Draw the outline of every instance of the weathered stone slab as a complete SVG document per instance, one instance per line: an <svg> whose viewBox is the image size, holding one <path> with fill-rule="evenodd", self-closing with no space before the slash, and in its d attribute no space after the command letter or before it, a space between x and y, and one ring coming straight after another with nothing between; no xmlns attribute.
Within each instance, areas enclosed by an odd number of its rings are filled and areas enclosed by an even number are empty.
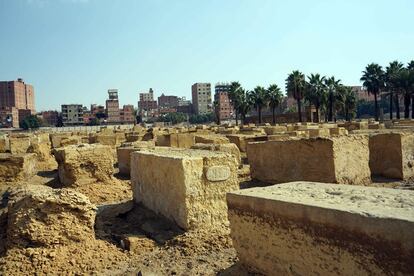
<svg viewBox="0 0 414 276"><path fill-rule="evenodd" d="M138 151L132 153L131 170L131 180L135 202L141 203L150 209L172 220L184 229L201 228L209 228L215 225L227 224L227 208L225 198L225 194L230 191L239 189L237 174L237 166L235 158L229 154L202 150L197 150L162 148L158 148L153 151ZM216 167L228 167L229 173L225 173Z"/></svg>
<svg viewBox="0 0 414 276"><path fill-rule="evenodd" d="M348 131L345 128L341 127L332 127L334 128L329 128L329 131L331 136L335 136L348 135Z"/></svg>
<svg viewBox="0 0 414 276"><path fill-rule="evenodd" d="M24 180L28 179L33 176L36 172L36 155L32 153L20 154L0 153L0 181L13 181Z"/></svg>
<svg viewBox="0 0 414 276"><path fill-rule="evenodd" d="M4 153L10 151L10 144L9 137L6 135L2 135L4 136L0 136L0 153Z"/></svg>
<svg viewBox="0 0 414 276"><path fill-rule="evenodd" d="M86 196L71 189L54 189L41 185L30 185L13 193L8 203L7 248L50 247L95 239L95 233L94 229L96 209L95 205L91 204L89 200Z"/></svg>
<svg viewBox="0 0 414 276"><path fill-rule="evenodd" d="M369 162L372 175L377 176L381 176L389 178L401 179L406 180L414 178L414 134L410 133L385 133L381 134L377 134L370 136L369 142L370 156L370 162Z"/></svg>
<svg viewBox="0 0 414 276"><path fill-rule="evenodd" d="M54 153L58 166L59 178L62 184L68 186L85 184L93 182L103 182L111 180L114 170L113 164L114 162L113 154L110 146L95 144L82 144L80 145L73 145L62 148L55 149Z"/></svg>
<svg viewBox="0 0 414 276"><path fill-rule="evenodd" d="M117 156L119 172L120 175L129 176L130 176L131 162L131 158L130 154L135 151L138 151L146 149L154 149L155 147L154 141L138 141L136 142L128 143L124 143L121 147L117 148Z"/></svg>
<svg viewBox="0 0 414 276"><path fill-rule="evenodd" d="M62 139L67 139L72 136L72 133L70 132L66 132L64 133L51 133L49 137L50 137L51 145L52 143L52 148L57 148L62 147L61 143ZM69 145L69 143L65 144L68 145ZM73 142L72 144L74 144Z"/></svg>
<svg viewBox="0 0 414 276"><path fill-rule="evenodd" d="M241 152L246 152L247 148L247 143L252 142L262 141L266 141L267 140L267 136L263 135L256 136L256 135L234 134L236 135L228 135L226 136L229 140L232 143L236 144Z"/></svg>
<svg viewBox="0 0 414 276"><path fill-rule="evenodd" d="M264 127L264 130L267 135L274 135L281 134L287 131L287 127L285 126L266 126L268 127Z"/></svg>
<svg viewBox="0 0 414 276"><path fill-rule="evenodd" d="M207 169L206 176L207 180L214 182L220 181L224 181L230 178L231 174L231 170L229 166L212 166Z"/></svg>
<svg viewBox="0 0 414 276"><path fill-rule="evenodd" d="M414 275L414 192L392 189L332 184L301 182L295 182L268 187L248 189L229 193L227 197L232 240L240 261L252 271L268 275Z"/></svg>
<svg viewBox="0 0 414 276"><path fill-rule="evenodd" d="M223 144L230 143L229 139L224 136L220 135L195 135L195 143L212 144Z"/></svg>
<svg viewBox="0 0 414 276"><path fill-rule="evenodd" d="M247 155L251 169L253 178L266 182L273 183L281 183L293 181L311 181L332 183L356 184L361 185L370 183L370 177L368 140L368 136L362 135L352 135L340 137L309 139L293 139L285 141L272 141L253 143L249 143L247 147Z"/></svg>
<svg viewBox="0 0 414 276"><path fill-rule="evenodd" d="M19 154L26 153L31 144L31 137L30 135L22 134L18 134L16 135L10 136L9 140L10 146L10 152L13 154Z"/></svg>
<svg viewBox="0 0 414 276"><path fill-rule="evenodd" d="M233 143L223 144L207 144L197 143L190 148L194 149L207 150L224 152L232 154L236 159L237 164L240 165L241 163L241 156L239 148L234 144Z"/></svg>

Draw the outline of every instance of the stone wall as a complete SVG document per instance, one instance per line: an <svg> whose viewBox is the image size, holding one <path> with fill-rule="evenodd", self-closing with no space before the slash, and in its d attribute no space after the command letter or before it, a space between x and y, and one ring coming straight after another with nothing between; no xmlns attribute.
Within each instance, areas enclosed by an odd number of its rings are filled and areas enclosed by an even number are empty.
<svg viewBox="0 0 414 276"><path fill-rule="evenodd" d="M380 176L390 178L407 180L414 177L414 135L410 133L384 133L380 134L372 135L369 140L370 156L370 165L371 173L376 176Z"/></svg>
<svg viewBox="0 0 414 276"><path fill-rule="evenodd" d="M232 240L240 261L252 272L262 273L266 275L414 275L414 269L414 211L414 192L382 188L305 182L295 182L268 187L248 189L230 193L227 197Z"/></svg>
<svg viewBox="0 0 414 276"><path fill-rule="evenodd" d="M309 139L292 139L285 141L272 141L253 143L249 143L247 147L247 157L251 166L252 178L271 183L281 183L293 181L313 181L331 183L356 184L361 185L370 183L368 137L361 135L350 135L341 137Z"/></svg>
<svg viewBox="0 0 414 276"><path fill-rule="evenodd" d="M215 225L222 225L227 223L227 208L225 200L226 193L238 189L237 166L235 158L229 154L200 150L160 148L153 151L132 152L131 179L135 203L141 203L150 209L165 216L178 224L181 228L188 229L202 227L211 227Z"/></svg>

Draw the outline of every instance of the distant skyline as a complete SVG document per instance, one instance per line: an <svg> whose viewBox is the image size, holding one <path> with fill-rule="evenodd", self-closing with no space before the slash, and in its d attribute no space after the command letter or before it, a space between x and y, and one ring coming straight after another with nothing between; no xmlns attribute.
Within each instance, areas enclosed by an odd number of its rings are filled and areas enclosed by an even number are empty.
<svg viewBox="0 0 414 276"><path fill-rule="evenodd" d="M333 75L347 85L360 85L361 72L368 63L375 62L385 67L390 61L397 60L406 63L414 58L414 1L410 0L347 0L284 1L274 0L177 0L173 1L163 0L0 0L0 80L15 80L20 77L35 88L37 111L53 109L60 110L60 104L80 103L88 106L93 103L104 105L108 89L116 88L119 92L120 104L137 104L139 92L147 92L150 87L154 89L156 97L162 94L184 96L191 100L191 85L196 82L209 82L213 85L218 82L239 81L247 90L259 85L267 86L275 82L284 90L286 76L293 70L299 70L306 74L317 73Z"/></svg>

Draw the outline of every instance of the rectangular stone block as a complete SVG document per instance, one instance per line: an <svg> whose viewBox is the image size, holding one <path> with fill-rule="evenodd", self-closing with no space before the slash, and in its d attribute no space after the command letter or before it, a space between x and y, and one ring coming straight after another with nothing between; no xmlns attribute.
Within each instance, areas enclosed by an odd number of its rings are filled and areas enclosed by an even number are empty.
<svg viewBox="0 0 414 276"><path fill-rule="evenodd" d="M126 143L122 146L117 148L117 156L119 172L120 175L129 176L130 176L131 162L131 158L130 154L135 151L138 151L148 149L154 149L155 145L153 141L137 141L139 142L127 143Z"/></svg>
<svg viewBox="0 0 414 276"><path fill-rule="evenodd" d="M240 261L252 272L268 275L414 275L414 191L407 191L392 189L334 184L299 182L294 182L262 188L254 188L228 193L227 198L232 241Z"/></svg>
<svg viewBox="0 0 414 276"><path fill-rule="evenodd" d="M195 144L195 137L193 134L187 133L172 133L174 134L170 134L170 141L171 147L184 148L188 149Z"/></svg>
<svg viewBox="0 0 414 276"><path fill-rule="evenodd" d="M72 136L72 133L68 132L66 133L51 133L49 137L53 148L58 148L62 146L61 144L61 140L65 138L67 139L68 137Z"/></svg>
<svg viewBox="0 0 414 276"><path fill-rule="evenodd" d="M405 180L414 179L414 134L410 133L383 133L381 134L377 134L370 136L369 141L370 156L369 163L372 175Z"/></svg>
<svg viewBox="0 0 414 276"><path fill-rule="evenodd" d="M190 148L192 149L207 150L223 152L229 153L233 155L236 159L237 165L240 166L241 162L241 155L240 151L236 145L232 143L224 144L210 144L196 143L195 145Z"/></svg>
<svg viewBox="0 0 414 276"><path fill-rule="evenodd" d="M247 143L252 142L262 141L266 141L267 140L267 136L263 135L255 136L257 135L249 135L241 134L238 134L234 135L228 135L226 136L229 140L232 143L236 144L241 152L246 152L247 147Z"/></svg>
<svg viewBox="0 0 414 276"><path fill-rule="evenodd" d="M29 135L21 134L17 134L19 135L10 136L9 140L10 146L10 152L13 154L21 154L26 153L31 144L31 138Z"/></svg>
<svg viewBox="0 0 414 276"><path fill-rule="evenodd" d="M368 136L360 135L345 136L330 138L304 139L293 139L285 141L272 141L253 143L249 143L247 147L247 156L252 172L252 178L271 183L281 183L293 181L311 181L331 183L355 184L362 185L370 183L370 178Z"/></svg>
<svg viewBox="0 0 414 276"><path fill-rule="evenodd" d="M141 203L150 209L168 218L184 229L201 228L207 228L217 225L223 225L228 224L227 215L227 207L225 197L227 192L239 189L237 174L237 167L235 158L229 154L202 150L160 148L153 151L132 152L131 169L131 180L135 202Z"/></svg>
<svg viewBox="0 0 414 276"><path fill-rule="evenodd" d="M308 129L309 138L322 137L328 137L330 136L330 132L329 129L325 128L319 128L317 129Z"/></svg>
<svg viewBox="0 0 414 276"><path fill-rule="evenodd" d="M4 153L0 153L0 181L11 181L26 180L35 175L36 171L36 155L32 153L16 154Z"/></svg>
<svg viewBox="0 0 414 276"><path fill-rule="evenodd" d="M9 137L5 135L1 136L0 137L0 153L4 153L10 151L10 144Z"/></svg>
<svg viewBox="0 0 414 276"><path fill-rule="evenodd" d="M333 128L329 128L330 136L337 136L344 135L348 135L348 131L345 128L341 127L335 127Z"/></svg>
<svg viewBox="0 0 414 276"><path fill-rule="evenodd" d="M230 143L229 139L227 137L220 135L197 135L199 134L195 135L195 143L212 144L223 144Z"/></svg>
<svg viewBox="0 0 414 276"><path fill-rule="evenodd" d="M111 147L119 146L123 140L121 142L120 135L118 134L97 134L96 137L96 143L98 143L104 145L113 146Z"/></svg>
<svg viewBox="0 0 414 276"><path fill-rule="evenodd" d="M58 164L58 170L60 182L66 186L74 186L96 182L103 182L110 181L114 172L113 162L114 163L113 153L110 146L95 144L83 144L79 145L72 145L62 148L55 149L54 152L55 157Z"/></svg>
<svg viewBox="0 0 414 276"><path fill-rule="evenodd" d="M272 135L281 134L287 131L287 127L285 126L267 126L269 127L264 127L264 130L267 135Z"/></svg>

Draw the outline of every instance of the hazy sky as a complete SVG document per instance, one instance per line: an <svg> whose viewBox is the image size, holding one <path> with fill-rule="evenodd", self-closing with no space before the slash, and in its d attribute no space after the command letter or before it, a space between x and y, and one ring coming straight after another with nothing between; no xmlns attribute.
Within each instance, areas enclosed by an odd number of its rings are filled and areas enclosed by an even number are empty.
<svg viewBox="0 0 414 276"><path fill-rule="evenodd" d="M275 83L284 88L284 80L290 71L298 69L307 74L317 72L342 79L345 84L358 85L361 72L368 63L377 62L384 66L390 61L397 59L405 63L414 58L414 0L321 0L317 1L253 0L17 0L0 0L0 80L12 80L21 77L35 87L37 110L60 109L61 103L80 103L88 106L92 103L104 104L108 88L119 88L120 103L137 105L138 93L153 88L157 96L163 93L190 97L192 84L196 82L228 82L236 80L249 90L260 85Z"/></svg>

